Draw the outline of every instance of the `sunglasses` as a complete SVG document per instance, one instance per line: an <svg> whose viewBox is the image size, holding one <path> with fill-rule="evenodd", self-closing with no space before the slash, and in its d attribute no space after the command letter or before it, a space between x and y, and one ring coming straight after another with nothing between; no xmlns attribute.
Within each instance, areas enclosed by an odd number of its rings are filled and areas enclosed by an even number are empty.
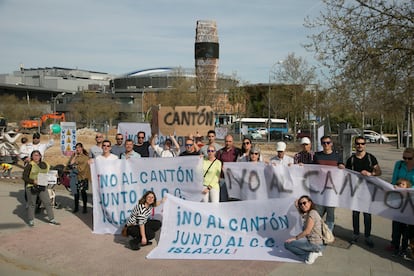
<svg viewBox="0 0 414 276"><path fill-rule="evenodd" d="M302 201L304 202L299 202L299 206L303 206L307 204L308 201Z"/></svg>
<svg viewBox="0 0 414 276"><path fill-rule="evenodd" d="M96 136L96 138L103 138L103 136Z"/></svg>
<svg viewBox="0 0 414 276"><path fill-rule="evenodd" d="M324 141L322 142L321 143L321 144L326 145L332 144L331 143L331 141Z"/></svg>
<svg viewBox="0 0 414 276"><path fill-rule="evenodd" d="M138 136L138 139L144 139L146 137Z"/></svg>
<svg viewBox="0 0 414 276"><path fill-rule="evenodd" d="M403 160L413 160L413 157L407 157L403 156L403 158L402 156Z"/></svg>
<svg viewBox="0 0 414 276"><path fill-rule="evenodd" d="M365 143L356 143L354 144L358 146L359 145L365 145L367 143L363 142Z"/></svg>
<svg viewBox="0 0 414 276"><path fill-rule="evenodd" d="M193 144L185 144L186 148L187 147L193 146Z"/></svg>
<svg viewBox="0 0 414 276"><path fill-rule="evenodd" d="M207 150L207 152L215 152L215 150Z"/></svg>
<svg viewBox="0 0 414 276"><path fill-rule="evenodd" d="M112 147L109 145L102 145L102 147Z"/></svg>
<svg viewBox="0 0 414 276"><path fill-rule="evenodd" d="M243 142L244 145L249 145L251 143L249 142Z"/></svg>
<svg viewBox="0 0 414 276"><path fill-rule="evenodd" d="M116 140L123 140L123 138L116 138Z"/></svg>
<svg viewBox="0 0 414 276"><path fill-rule="evenodd" d="M253 155L259 155L259 153L255 152L249 154Z"/></svg>

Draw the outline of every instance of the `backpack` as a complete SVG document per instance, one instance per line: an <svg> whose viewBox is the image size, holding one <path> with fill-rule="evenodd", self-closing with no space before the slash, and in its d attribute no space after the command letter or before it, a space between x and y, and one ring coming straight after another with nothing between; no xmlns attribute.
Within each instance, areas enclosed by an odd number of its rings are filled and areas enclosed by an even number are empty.
<svg viewBox="0 0 414 276"><path fill-rule="evenodd" d="M334 242L335 240L335 238L332 232L324 221L323 220L321 221L322 227L322 239L324 244L330 244Z"/></svg>

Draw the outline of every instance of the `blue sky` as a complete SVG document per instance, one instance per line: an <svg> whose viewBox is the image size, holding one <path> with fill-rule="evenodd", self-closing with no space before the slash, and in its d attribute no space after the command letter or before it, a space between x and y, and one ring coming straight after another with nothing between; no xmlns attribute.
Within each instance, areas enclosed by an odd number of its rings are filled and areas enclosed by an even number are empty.
<svg viewBox="0 0 414 276"><path fill-rule="evenodd" d="M276 61L282 60L290 53L303 57L312 65L316 65L313 54L306 51L301 45L309 41L307 37L311 32L303 26L305 16L317 16L323 7L320 0L260 0L256 1L240 0L153 0L149 1L137 0L75 0L67 1L45 0L0 0L0 73L10 73L18 69L21 63L27 68L46 67L61 67L76 68L118 74L122 74L141 69L170 66L188 68L194 68L194 47L196 20L215 20L217 24L220 48L219 72L228 75L235 74L242 82L255 83L267 83L269 76L269 70Z"/></svg>

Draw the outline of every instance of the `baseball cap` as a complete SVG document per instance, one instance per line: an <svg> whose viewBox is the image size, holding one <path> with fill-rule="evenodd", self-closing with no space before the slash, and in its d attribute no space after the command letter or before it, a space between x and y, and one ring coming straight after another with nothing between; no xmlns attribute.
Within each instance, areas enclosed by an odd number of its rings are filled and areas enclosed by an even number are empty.
<svg viewBox="0 0 414 276"><path fill-rule="evenodd" d="M311 142L309 138L307 137L303 137L300 142L301 146L303 144L311 144Z"/></svg>
<svg viewBox="0 0 414 276"><path fill-rule="evenodd" d="M285 151L286 147L286 143L282 142L277 142L276 147L276 151Z"/></svg>

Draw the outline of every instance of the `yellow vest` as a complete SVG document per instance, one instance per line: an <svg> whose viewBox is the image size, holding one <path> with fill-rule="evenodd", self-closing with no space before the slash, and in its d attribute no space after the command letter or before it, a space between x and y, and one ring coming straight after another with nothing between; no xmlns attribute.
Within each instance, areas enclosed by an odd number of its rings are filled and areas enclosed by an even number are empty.
<svg viewBox="0 0 414 276"><path fill-rule="evenodd" d="M35 180L37 179L39 173L47 173L49 171L50 167L50 165L48 163L44 162L47 165L45 169L41 169L38 165L38 164L33 161L30 162L30 163L32 166L29 176L30 179Z"/></svg>

